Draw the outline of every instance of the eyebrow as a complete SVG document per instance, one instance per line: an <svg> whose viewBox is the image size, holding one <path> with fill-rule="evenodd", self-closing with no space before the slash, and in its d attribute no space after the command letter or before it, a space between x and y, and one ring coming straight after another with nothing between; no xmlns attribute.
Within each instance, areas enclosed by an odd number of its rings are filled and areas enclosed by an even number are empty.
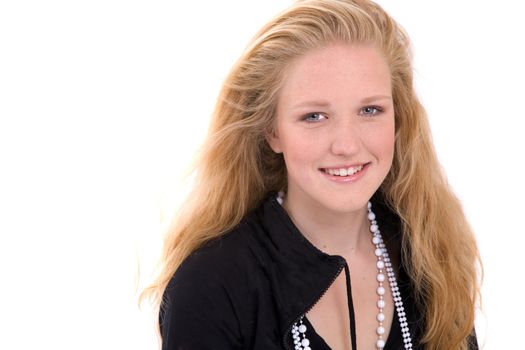
<svg viewBox="0 0 525 350"><path fill-rule="evenodd" d="M297 109L305 107L316 108L318 107L325 108L330 106L330 103L326 101L307 101L303 102L293 106L292 109Z"/></svg>
<svg viewBox="0 0 525 350"><path fill-rule="evenodd" d="M361 99L361 103L365 103L364 104L382 100L391 100L393 96L389 95L375 95L377 96L372 96L365 98L362 101Z"/></svg>
<svg viewBox="0 0 525 350"><path fill-rule="evenodd" d="M305 107L318 107L325 108L331 106L330 102L323 100L313 100L311 101L305 101L293 106L292 109L297 109ZM373 96L367 97L360 101L361 104L367 104L373 102L384 100L391 100L393 96L387 95L377 95Z"/></svg>

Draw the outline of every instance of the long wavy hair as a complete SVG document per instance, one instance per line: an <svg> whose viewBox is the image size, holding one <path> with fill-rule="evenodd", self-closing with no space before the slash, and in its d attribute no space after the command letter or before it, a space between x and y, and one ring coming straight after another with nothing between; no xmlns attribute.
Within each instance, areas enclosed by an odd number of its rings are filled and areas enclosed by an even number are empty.
<svg viewBox="0 0 525 350"><path fill-rule="evenodd" d="M378 190L389 206L401 219L404 235L402 251L407 270L414 284L416 296L424 308L426 320L423 341L427 349L467 349L467 340L474 327L475 311L479 296L479 255L473 233L466 219L460 203L452 191L440 166L433 145L426 114L414 91L410 41L404 30L376 3L363 0L303 0L295 3L263 27L231 70L219 95L206 141L194 169L195 178L194 187L166 237L162 258L162 266L158 279L142 294L160 304L167 284L183 261L206 242L218 237L236 226L248 212L257 207L269 191L277 191L286 187L286 169L282 155L274 153L266 142L265 135L272 130L279 91L287 68L294 59L312 50L337 42L372 45L383 54L390 68L395 116L395 153L391 170Z"/></svg>

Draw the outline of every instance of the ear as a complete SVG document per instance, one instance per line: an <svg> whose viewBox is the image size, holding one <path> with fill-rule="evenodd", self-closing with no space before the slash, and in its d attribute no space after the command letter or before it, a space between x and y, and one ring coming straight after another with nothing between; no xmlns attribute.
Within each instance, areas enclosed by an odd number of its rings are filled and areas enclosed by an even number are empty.
<svg viewBox="0 0 525 350"><path fill-rule="evenodd" d="M265 135L265 138L271 149L276 153L282 153L282 148L280 139L277 132L273 127L272 130L268 130Z"/></svg>

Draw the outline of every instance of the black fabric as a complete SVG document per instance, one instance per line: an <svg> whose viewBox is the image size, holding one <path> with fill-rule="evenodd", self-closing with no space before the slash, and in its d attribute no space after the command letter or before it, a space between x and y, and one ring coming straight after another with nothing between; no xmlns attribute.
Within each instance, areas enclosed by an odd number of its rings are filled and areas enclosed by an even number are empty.
<svg viewBox="0 0 525 350"><path fill-rule="evenodd" d="M330 256L317 249L302 235L276 200L275 193L271 193L261 206L245 218L237 227L221 237L210 242L189 256L179 268L165 290L159 318L163 350L210 349L294 349L290 330L293 324L318 301L340 273L345 269L350 316L353 312L350 276L347 263L341 256ZM382 234L395 268L413 342L413 349L423 349L419 342L424 326L424 317L414 299L410 281L404 269L400 254L401 236L399 220L381 201L377 194L372 200L374 210L377 216ZM397 314L394 319L384 350L396 350L404 348ZM329 350L330 348L305 317L307 328L312 350ZM355 350L355 329L351 331Z"/></svg>
<svg viewBox="0 0 525 350"><path fill-rule="evenodd" d="M355 317L354 307L352 295L351 282L350 274L348 265L345 263L345 276L346 282L347 300L349 311L350 328L351 342L352 350L357 348L356 342L357 340L356 336ZM311 323L309 328L313 330L314 328Z"/></svg>

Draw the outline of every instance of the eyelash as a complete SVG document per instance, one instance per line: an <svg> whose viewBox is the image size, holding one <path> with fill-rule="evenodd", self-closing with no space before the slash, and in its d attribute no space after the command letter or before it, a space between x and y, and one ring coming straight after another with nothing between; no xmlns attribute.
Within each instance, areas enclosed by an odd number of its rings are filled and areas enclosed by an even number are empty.
<svg viewBox="0 0 525 350"><path fill-rule="evenodd" d="M313 112L315 113L310 113L304 116L303 119L303 120L307 122L310 122L315 123L320 121L318 120L309 120L310 117L318 115L318 116L322 116L326 118L324 114L319 112Z"/></svg>
<svg viewBox="0 0 525 350"><path fill-rule="evenodd" d="M373 116L383 112L384 111L381 107L375 106L366 106L361 109L359 113L360 115ZM323 114L325 113L317 112L313 112L315 113L310 113L304 116L302 120L313 123L319 122L321 120L309 120L310 117L315 116L322 116L325 118L327 117ZM374 112L370 113L364 113L365 110L369 110L370 109L374 110Z"/></svg>
<svg viewBox="0 0 525 350"><path fill-rule="evenodd" d="M362 107L360 114L362 114L374 116L384 111L383 110L383 109L377 106L367 106L363 108ZM363 113L362 112L367 109L374 109L375 111L375 112L371 114Z"/></svg>

